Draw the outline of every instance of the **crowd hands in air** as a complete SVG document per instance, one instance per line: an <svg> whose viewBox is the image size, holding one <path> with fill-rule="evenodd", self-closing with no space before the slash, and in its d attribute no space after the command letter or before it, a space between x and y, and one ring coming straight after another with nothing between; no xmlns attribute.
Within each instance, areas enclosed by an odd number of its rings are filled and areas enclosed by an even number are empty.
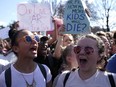
<svg viewBox="0 0 116 87"><path fill-rule="evenodd" d="M5 39L0 39L0 87L7 87L6 84L6 80L7 78L5 76L6 70L11 69L11 87L64 87L64 81L66 74L70 72L69 76L65 84L65 87L111 87L110 82L108 78L108 73L112 73L114 80L115 84L116 82L116 74L115 76L116 70L115 64L116 60L116 32L110 32L98 31L98 32L80 36L75 34L63 34L64 29L65 31L62 19L57 18L53 18L54 28L53 32L48 36L43 36L38 32L32 32L27 29L21 29L19 30L18 22L17 21L14 25L16 26L11 26L11 28L9 31L9 38ZM40 68L37 64L41 64L44 66L46 73L46 80L44 77Z"/></svg>

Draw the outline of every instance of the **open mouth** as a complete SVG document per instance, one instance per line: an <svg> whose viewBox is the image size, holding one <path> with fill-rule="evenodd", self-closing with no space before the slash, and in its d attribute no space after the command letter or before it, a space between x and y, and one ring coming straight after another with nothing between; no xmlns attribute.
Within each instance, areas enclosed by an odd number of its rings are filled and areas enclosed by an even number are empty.
<svg viewBox="0 0 116 87"><path fill-rule="evenodd" d="M37 48L36 47L32 47L30 50L34 52L34 53L37 52Z"/></svg>
<svg viewBox="0 0 116 87"><path fill-rule="evenodd" d="M87 63L87 59L80 59L80 64L86 64Z"/></svg>

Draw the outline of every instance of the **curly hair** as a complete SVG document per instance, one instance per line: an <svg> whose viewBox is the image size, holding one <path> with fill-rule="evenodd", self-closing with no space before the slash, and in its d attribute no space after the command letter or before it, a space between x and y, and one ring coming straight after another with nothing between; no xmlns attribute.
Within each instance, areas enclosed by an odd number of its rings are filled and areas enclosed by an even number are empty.
<svg viewBox="0 0 116 87"><path fill-rule="evenodd" d="M98 36L92 33L90 34L88 34L82 37L83 38L88 37L86 38L90 38L97 41L98 52L100 57L101 57L101 61L100 59L97 63L98 67L96 68L99 68L101 70L105 70L105 67L107 63L106 56L104 53L105 51L105 45L102 39Z"/></svg>

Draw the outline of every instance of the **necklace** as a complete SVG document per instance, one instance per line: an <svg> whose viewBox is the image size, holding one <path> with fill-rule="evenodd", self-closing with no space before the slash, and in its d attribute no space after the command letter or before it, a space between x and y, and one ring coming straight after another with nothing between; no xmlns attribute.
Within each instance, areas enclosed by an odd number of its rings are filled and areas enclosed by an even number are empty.
<svg viewBox="0 0 116 87"><path fill-rule="evenodd" d="M23 74L21 74L26 83L26 87L36 87L36 83L34 79L34 71L33 73L33 79L32 84L29 84L26 80L26 79Z"/></svg>

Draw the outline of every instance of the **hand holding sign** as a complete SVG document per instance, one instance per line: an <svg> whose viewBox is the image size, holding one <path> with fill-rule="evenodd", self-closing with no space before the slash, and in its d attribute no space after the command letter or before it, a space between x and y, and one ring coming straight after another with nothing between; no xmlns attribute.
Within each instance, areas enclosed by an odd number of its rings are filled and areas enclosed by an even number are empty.
<svg viewBox="0 0 116 87"><path fill-rule="evenodd" d="M58 34L61 36L63 36L63 32L65 32L65 25L61 25L58 30Z"/></svg>

